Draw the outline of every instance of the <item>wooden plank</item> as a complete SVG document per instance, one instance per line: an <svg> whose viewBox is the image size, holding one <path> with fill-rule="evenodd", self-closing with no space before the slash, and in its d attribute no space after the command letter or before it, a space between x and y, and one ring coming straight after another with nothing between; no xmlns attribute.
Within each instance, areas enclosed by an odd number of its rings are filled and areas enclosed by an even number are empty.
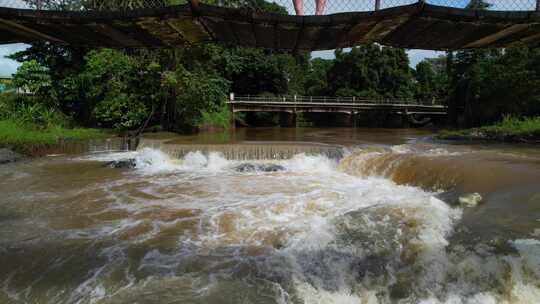
<svg viewBox="0 0 540 304"><path fill-rule="evenodd" d="M504 38L519 32L523 31L530 26L526 24L517 24L512 26L507 27L502 30L490 35L484 37L476 41L466 44L463 48L476 48L489 46L493 44L497 41Z"/></svg>
<svg viewBox="0 0 540 304"><path fill-rule="evenodd" d="M155 47L164 46L163 42L152 34L147 31L139 26L140 25L136 22L141 19L135 19L134 21L122 20L112 20L114 21L107 20L108 23L118 31L119 31L137 41L144 46Z"/></svg>
<svg viewBox="0 0 540 304"><path fill-rule="evenodd" d="M456 49L465 49L467 45L487 37L494 35L499 32L505 28L505 26L500 24L468 24L465 31L463 31L463 35L455 37L451 37L451 39L448 39L449 48Z"/></svg>
<svg viewBox="0 0 540 304"><path fill-rule="evenodd" d="M233 44L237 44L238 42L234 32L230 27L229 23L222 18L211 17L207 16L200 17L200 22L206 25L206 28L212 32L212 35L217 42Z"/></svg>
<svg viewBox="0 0 540 304"><path fill-rule="evenodd" d="M327 16L287 16L268 13L254 13L246 10L215 7L201 4L196 17L191 16L189 5L122 12L64 12L23 10L0 8L0 43L47 41L62 44L120 47L160 47L167 46L174 47L208 41L223 42L246 46L255 46L289 50L299 49L310 50L352 46L368 42L375 42L399 47L435 49L447 49L493 47L504 47L519 43L535 46L539 43L540 12L512 12L476 11L417 4L371 12L346 13Z"/></svg>
<svg viewBox="0 0 540 304"><path fill-rule="evenodd" d="M125 33L119 30L108 24L100 23L94 23L96 24L91 24L86 27L90 27L89 28L105 37L107 37L118 44L127 47L139 47L144 46L140 41L131 37Z"/></svg>
<svg viewBox="0 0 540 304"><path fill-rule="evenodd" d="M297 38L297 41L294 47L295 50L317 50L317 43L320 37L322 29L330 24L331 18L324 16L311 16L303 19L302 29Z"/></svg>
<svg viewBox="0 0 540 304"><path fill-rule="evenodd" d="M87 27L86 25L74 25L62 23L51 23L46 26L41 26L44 30L46 27L48 32L53 32L64 37L67 41L69 38L70 44L77 46L88 46L97 47L101 46L112 47L124 47L121 43L113 40L109 37L95 31L95 29Z"/></svg>
<svg viewBox="0 0 540 304"><path fill-rule="evenodd" d="M254 12L252 15L253 24L252 25L254 34L256 39L257 47L269 48L273 48L275 44L276 34L276 26L277 20L274 15L267 14Z"/></svg>
<svg viewBox="0 0 540 304"><path fill-rule="evenodd" d="M534 47L536 45L537 37L540 36L540 24L528 24L526 29L522 31L509 35L498 40L491 44L490 46L493 47L510 46L518 44L524 44L529 45Z"/></svg>
<svg viewBox="0 0 540 304"><path fill-rule="evenodd" d="M275 29L275 44L274 48L282 50L293 50L297 43L298 38L301 32L301 28L303 24L303 16L282 16L278 18L278 22Z"/></svg>
<svg viewBox="0 0 540 304"><path fill-rule="evenodd" d="M334 28L340 27L341 29L335 34L336 38L336 46L339 48L348 47L350 44L349 34L353 28L357 25L358 17L358 13L340 13L342 14L337 14L329 16L331 19L333 24L335 24Z"/></svg>
<svg viewBox="0 0 540 304"><path fill-rule="evenodd" d="M390 33L384 38L382 42L395 45L399 44L407 48L413 48L418 42L423 40L426 32L430 31L433 25L433 20L426 20L425 18L421 19L413 17L408 21Z"/></svg>
<svg viewBox="0 0 540 304"><path fill-rule="evenodd" d="M154 17L150 18L143 18L136 23L143 29L159 40L161 45L165 45L171 47L185 46L190 43L180 35L179 32L170 27L166 22L166 20L162 20Z"/></svg>
<svg viewBox="0 0 540 304"><path fill-rule="evenodd" d="M14 21L2 19L0 19L0 24L4 30L9 31L16 34L27 38L45 41L49 41L57 43L66 43L61 39L48 34L45 34Z"/></svg>
<svg viewBox="0 0 540 304"><path fill-rule="evenodd" d="M28 42L24 40L20 40L24 38L16 34L5 30L0 30L0 43L9 43L26 42ZM1 25L0 28L1 29L2 29ZM27 41L30 42L32 41Z"/></svg>
<svg viewBox="0 0 540 304"><path fill-rule="evenodd" d="M229 21L229 25L232 29L238 39L238 43L240 46L251 47L255 47L257 44L255 35L252 26L252 22L231 20Z"/></svg>
<svg viewBox="0 0 540 304"><path fill-rule="evenodd" d="M170 19L165 21L166 24L177 32L183 39L188 41L190 44L194 44L206 41L212 41L211 37L202 24L195 18L180 18L176 19Z"/></svg>
<svg viewBox="0 0 540 304"><path fill-rule="evenodd" d="M408 21L410 17L409 15L400 16L386 19L383 19L379 22L374 25L370 31L366 34L364 38L366 41L381 42L383 41L385 37L395 30L404 23Z"/></svg>
<svg viewBox="0 0 540 304"><path fill-rule="evenodd" d="M367 21L360 22L352 26L348 33L346 33L345 38L342 38L341 47L348 47L353 46L359 44L369 42L366 38L367 35L378 22L378 20L371 20Z"/></svg>

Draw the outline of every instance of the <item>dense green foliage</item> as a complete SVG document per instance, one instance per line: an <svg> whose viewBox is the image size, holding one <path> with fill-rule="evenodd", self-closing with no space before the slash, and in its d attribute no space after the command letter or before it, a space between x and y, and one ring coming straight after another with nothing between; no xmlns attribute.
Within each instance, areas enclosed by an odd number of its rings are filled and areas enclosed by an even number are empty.
<svg viewBox="0 0 540 304"><path fill-rule="evenodd" d="M335 51L336 58L334 63L327 74L327 94L334 96L385 97L392 97L405 98L412 97L414 92L413 87L413 77L412 72L409 66L409 60L407 55L403 49L388 48L373 44L354 48L350 52L346 53L339 50Z"/></svg>
<svg viewBox="0 0 540 304"><path fill-rule="evenodd" d="M530 49L521 47L499 51L458 52L454 61L453 86L453 96L456 107L464 112L466 125L475 126L499 120L505 115L526 116L535 116L540 115L540 51L536 49Z"/></svg>
<svg viewBox="0 0 540 304"><path fill-rule="evenodd" d="M44 129L59 126L61 127L66 126L70 123L67 118L63 113L53 106L43 103L39 97L15 97L14 95L6 94L0 94L0 120L8 120L17 121L23 124L38 126Z"/></svg>
<svg viewBox="0 0 540 304"><path fill-rule="evenodd" d="M77 140L101 138L108 136L100 129L76 128L65 128L57 126L45 129L31 125L22 123L18 121L8 120L0 120L0 147L9 147L19 152L27 154L32 152L32 150L57 144L60 139L72 139Z"/></svg>
<svg viewBox="0 0 540 304"><path fill-rule="evenodd" d="M422 61L413 69L404 50L372 44L355 47L349 51L335 50L335 59L311 59L309 54L292 54L266 49L242 48L213 44L198 45L172 50L132 50L86 49L54 46L46 43L39 43L10 57L24 63L15 76L14 83L30 95L20 97L18 102L0 106L9 108L4 116L30 123L48 125L71 124L112 128L119 130L137 130L146 125L159 125L168 130L188 130L213 124L223 127L228 125L225 102L229 93L257 95L314 95L415 99L425 101L440 100L449 104L451 122L469 126L476 126L501 120L504 115L525 116L540 116L540 51L523 47L500 50L488 50L462 51ZM283 7L260 0L228 0L226 5L256 7L278 13L287 13ZM114 1L92 2L110 8L140 5L138 1L118 0ZM489 6L484 0L471 0L469 8L484 9ZM252 114L262 119L277 121L270 114ZM162 0L164 4L181 4L187 2ZM72 0L69 5L87 5L83 2ZM45 1L45 5L54 5L59 2Z"/></svg>
<svg viewBox="0 0 540 304"><path fill-rule="evenodd" d="M524 142L537 141L540 137L540 117L526 118L519 118L511 116L505 116L502 121L494 124L482 127L455 131L443 131L437 136L441 139L448 139L491 140L516 141Z"/></svg>
<svg viewBox="0 0 540 304"><path fill-rule="evenodd" d="M73 128L70 121L67 116L53 106L42 103L40 98L36 96L22 96L17 97L10 94L0 94L0 147L9 147L23 153L31 153L32 150L56 144L62 139L81 139L100 138L108 136L103 130L83 128Z"/></svg>

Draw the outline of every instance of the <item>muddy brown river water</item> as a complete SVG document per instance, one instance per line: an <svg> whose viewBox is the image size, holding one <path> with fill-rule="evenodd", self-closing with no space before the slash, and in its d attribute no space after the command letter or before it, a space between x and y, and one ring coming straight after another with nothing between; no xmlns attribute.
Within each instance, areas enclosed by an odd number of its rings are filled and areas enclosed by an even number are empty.
<svg viewBox="0 0 540 304"><path fill-rule="evenodd" d="M394 303L451 304L540 303L540 146L435 142L426 131L374 129L267 129L238 129L235 133L182 136L167 134L148 134L136 151L111 151L55 155L0 167L0 303L340 303L349 304ZM119 169L103 166L107 161L135 159L136 169Z"/></svg>

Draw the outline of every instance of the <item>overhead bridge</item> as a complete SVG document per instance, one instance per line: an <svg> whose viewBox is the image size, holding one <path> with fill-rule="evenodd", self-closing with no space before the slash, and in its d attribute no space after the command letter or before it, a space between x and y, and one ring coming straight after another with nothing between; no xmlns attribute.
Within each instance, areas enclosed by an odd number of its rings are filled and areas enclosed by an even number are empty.
<svg viewBox="0 0 540 304"><path fill-rule="evenodd" d="M474 48L506 47L516 44L523 44L535 47L540 44L540 15L537 0L490 0L503 4L486 10L476 10L463 5L456 7L435 5L449 3L468 3L468 1L435 0L431 1L391 0L356 1L360 3L373 3L372 11L357 11L353 6L347 12L333 13L339 11L331 7L327 8L328 15L316 16L301 16L273 13L242 7L235 8L206 5L193 0L186 5L166 6L164 1L154 0L160 4L148 7L130 6L120 10L111 9L107 6L71 7L61 6L25 8L0 7L0 43L32 42L47 41L55 44L83 47L139 48L148 47L182 47L207 42L214 42L237 46L259 47L291 51L307 51L343 48L373 42L395 47L441 50L450 50ZM284 7L291 11L290 0L281 0ZM385 1L393 1L393 6L385 6ZM329 4L345 0L326 0ZM100 1L107 5L114 1Z"/></svg>
<svg viewBox="0 0 540 304"><path fill-rule="evenodd" d="M355 120L354 117L359 114L376 111L399 115L414 124L420 124L428 122L433 118L444 118L447 114L447 106L436 100L424 101L420 101L409 99L375 99L352 97L288 96L236 96L232 93L227 103L234 117L237 112L275 112L292 114L287 117L295 121L296 113L333 113L346 114L351 122Z"/></svg>

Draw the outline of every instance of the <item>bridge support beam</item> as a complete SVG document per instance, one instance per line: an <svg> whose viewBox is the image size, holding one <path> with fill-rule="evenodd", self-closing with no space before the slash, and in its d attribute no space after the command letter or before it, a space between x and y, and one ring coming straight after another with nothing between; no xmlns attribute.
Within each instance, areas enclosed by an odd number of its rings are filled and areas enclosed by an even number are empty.
<svg viewBox="0 0 540 304"><path fill-rule="evenodd" d="M290 112L280 112L279 115L279 125L282 127L296 127L296 113Z"/></svg>
<svg viewBox="0 0 540 304"><path fill-rule="evenodd" d="M354 112L350 112L352 113L338 113L336 117L336 122L337 126L342 127L355 127L355 116Z"/></svg>
<svg viewBox="0 0 540 304"><path fill-rule="evenodd" d="M406 107L402 115L402 127L405 128L409 128L410 126L409 115L408 110Z"/></svg>
<svg viewBox="0 0 540 304"><path fill-rule="evenodd" d="M235 113L234 104L230 103L229 105L230 115L230 126L231 130L235 130L236 128L236 117Z"/></svg>

